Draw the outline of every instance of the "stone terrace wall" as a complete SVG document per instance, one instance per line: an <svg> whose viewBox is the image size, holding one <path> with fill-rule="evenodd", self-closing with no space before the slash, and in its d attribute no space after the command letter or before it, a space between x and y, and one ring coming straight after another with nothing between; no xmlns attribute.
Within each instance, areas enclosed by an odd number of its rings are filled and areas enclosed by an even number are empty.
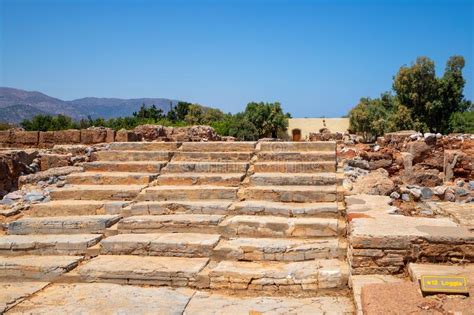
<svg viewBox="0 0 474 315"><path fill-rule="evenodd" d="M5 131L0 131L0 147L28 148L33 147L50 148L58 144L92 144L116 142L151 141L213 141L228 140L220 137L212 127L206 126L176 127L166 127L159 125L143 125L131 130L121 130L117 132L109 128L100 128L96 127L79 130L49 131L25 131L13 129Z"/></svg>

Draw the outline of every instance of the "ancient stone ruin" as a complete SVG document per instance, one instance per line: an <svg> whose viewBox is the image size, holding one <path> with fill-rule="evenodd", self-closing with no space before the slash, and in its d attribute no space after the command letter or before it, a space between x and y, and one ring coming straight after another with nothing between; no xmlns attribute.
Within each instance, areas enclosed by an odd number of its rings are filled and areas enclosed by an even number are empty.
<svg viewBox="0 0 474 315"><path fill-rule="evenodd" d="M387 314L387 308L399 309L401 314L431 312L472 312L473 298L438 296L438 300L419 297L417 280L424 274L467 275L471 297L474 292L474 239L471 202L449 203L433 200L433 216L407 215L400 210L399 199L387 195L398 191L395 186L377 195L354 191L343 184L356 172L355 164L368 165L366 172L393 167L393 153L389 163L377 162L383 158L363 158L365 153L348 154L348 144L332 141L293 142L267 141L250 142L218 141L174 141L167 136L166 141L139 142L136 133L127 134L127 141L108 138L106 131L99 144L55 144L46 149L36 149L18 165L16 186L3 186L3 230L0 235L0 313L86 313L99 309L104 313L155 313L158 309L167 314L354 314ZM408 304L397 306L392 296L404 292ZM27 150L3 150L4 156L27 155ZM141 133L142 140L156 131L149 130ZM396 173L403 177L408 167ZM344 171L344 165L354 165Z"/></svg>

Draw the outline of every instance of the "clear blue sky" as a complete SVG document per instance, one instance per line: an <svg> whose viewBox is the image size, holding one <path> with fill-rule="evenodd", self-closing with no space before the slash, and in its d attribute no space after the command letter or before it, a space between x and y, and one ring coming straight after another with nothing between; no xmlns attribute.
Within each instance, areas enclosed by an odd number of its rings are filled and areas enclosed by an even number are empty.
<svg viewBox="0 0 474 315"><path fill-rule="evenodd" d="M0 85L38 91L66 100L88 96L132 98L137 97L168 97L218 107L225 111L238 112L250 101L280 101L285 109L297 117L342 116L363 96L375 97L391 88L392 77L401 65L411 63L417 56L426 55L436 62L438 75L442 74L446 60L450 55L459 54L465 57L467 65L464 72L467 80L465 93L472 101L474 80L474 1L297 1L257 1L142 1L138 0L92 1L0 0Z"/></svg>

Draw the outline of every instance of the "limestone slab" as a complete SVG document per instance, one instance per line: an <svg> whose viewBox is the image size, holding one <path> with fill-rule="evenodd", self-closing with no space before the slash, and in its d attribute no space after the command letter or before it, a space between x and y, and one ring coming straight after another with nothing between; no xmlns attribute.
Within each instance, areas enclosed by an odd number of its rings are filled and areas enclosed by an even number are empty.
<svg viewBox="0 0 474 315"><path fill-rule="evenodd" d="M297 152L301 151L305 152L312 151L336 151L336 142L332 141L317 141L305 142L301 142L260 142L257 149L260 151L281 152Z"/></svg>
<svg viewBox="0 0 474 315"><path fill-rule="evenodd" d="M104 233L105 229L116 223L121 217L118 215L95 215L91 216L70 216L48 217L25 217L13 222L9 223L8 228L8 234L29 234L71 234Z"/></svg>
<svg viewBox="0 0 474 315"><path fill-rule="evenodd" d="M209 273L211 289L259 290L268 291L315 291L325 289L341 288L347 285L348 270L344 263L338 260L311 260L313 261L291 262L255 262L223 261L219 262L217 266L211 269Z"/></svg>
<svg viewBox="0 0 474 315"><path fill-rule="evenodd" d="M30 207L30 216L38 217L57 216L80 215L101 215L106 214L105 205L107 201L93 200L54 200L49 202L33 204Z"/></svg>
<svg viewBox="0 0 474 315"><path fill-rule="evenodd" d="M318 217L334 217L338 216L339 212L338 206L336 202L303 203L286 203L266 201L260 201L262 200L254 201L251 200L234 203L229 210L230 213L248 215L269 215L291 217L317 216Z"/></svg>
<svg viewBox="0 0 474 315"><path fill-rule="evenodd" d="M67 185L62 188L57 188L50 191L50 195L53 200L63 199L86 200L130 200L134 199L145 186L143 185Z"/></svg>
<svg viewBox="0 0 474 315"><path fill-rule="evenodd" d="M167 161L128 161L124 162L110 161L96 161L83 164L86 171L116 172L140 172L155 173L159 173L162 168L166 165Z"/></svg>
<svg viewBox="0 0 474 315"><path fill-rule="evenodd" d="M109 161L122 161L120 162L129 161L166 161L170 159L173 153L169 151L153 151L121 150L108 150L104 151L97 151L92 154L92 160Z"/></svg>
<svg viewBox="0 0 474 315"><path fill-rule="evenodd" d="M144 233L169 232L196 232L213 233L217 230L217 225L224 219L223 215L191 214L173 214L169 215L155 215L133 216L125 218L118 223L118 230L122 233Z"/></svg>
<svg viewBox="0 0 474 315"><path fill-rule="evenodd" d="M285 152L279 151L281 152L275 151L262 151L257 153L257 160L260 161L322 161L336 161L336 151L314 151L306 152L302 151L300 152L296 151L292 152L291 151Z"/></svg>
<svg viewBox="0 0 474 315"><path fill-rule="evenodd" d="M333 202L337 200L337 191L335 185L328 185L324 186L251 186L244 189L243 196L246 200L262 200L278 202L296 202L301 203L324 202Z"/></svg>
<svg viewBox="0 0 474 315"><path fill-rule="evenodd" d="M432 264L410 263L408 266L408 271L410 276L412 280L416 282L422 278L420 277L424 275L447 276L463 276L467 278L467 282L469 287L474 288L474 264L460 265L450 265Z"/></svg>
<svg viewBox="0 0 474 315"><path fill-rule="evenodd" d="M50 281L58 277L62 274L76 267L82 258L81 256L40 256L24 255L22 256L0 256L0 278L11 278L24 280L28 279L32 279L46 281Z"/></svg>
<svg viewBox="0 0 474 315"><path fill-rule="evenodd" d="M96 244L100 241L101 237L100 235L88 234L77 234L75 235L8 235L0 236L0 255L15 255L28 254L51 255L57 254L62 255L85 255L87 248Z"/></svg>
<svg viewBox="0 0 474 315"><path fill-rule="evenodd" d="M205 267L208 262L208 258L159 257L151 256L117 255L101 255L80 266L77 270L77 272L81 280L87 282L106 282L136 284L146 284L158 286L164 285L173 286L193 286L198 279L198 273Z"/></svg>
<svg viewBox="0 0 474 315"><path fill-rule="evenodd" d="M474 203L464 203L466 204L447 202L441 202L436 204L439 208L451 217L457 222L461 225L465 227L474 232Z"/></svg>
<svg viewBox="0 0 474 315"><path fill-rule="evenodd" d="M159 233L157 234L121 234L104 239L101 243L101 254L124 255L139 255L162 256L193 257L209 257L221 236L214 234L186 233Z"/></svg>
<svg viewBox="0 0 474 315"><path fill-rule="evenodd" d="M206 162L184 161L173 161L169 162L164 170L163 168L163 173L181 173L185 172L206 173L245 173L247 169L249 164L246 162L216 162L212 161Z"/></svg>
<svg viewBox="0 0 474 315"><path fill-rule="evenodd" d="M18 305L10 311L10 314L22 314L26 313L43 314L164 314L172 314L178 315L182 314L194 291L190 289L180 288L177 289L144 287L102 283L82 283L78 284L55 284L47 288L40 293Z"/></svg>
<svg viewBox="0 0 474 315"><path fill-rule="evenodd" d="M233 238L228 240L221 240L214 250L213 258L219 260L233 260L256 261L299 261L321 259L337 258L342 255L339 246L339 242L337 238L329 239L317 239L313 240L305 239L260 238Z"/></svg>
<svg viewBox="0 0 474 315"><path fill-rule="evenodd" d="M338 220L331 218L289 218L273 216L263 216L237 215L226 219L220 224L219 229L223 235L231 237L239 236L262 237L332 237L338 235Z"/></svg>
<svg viewBox="0 0 474 315"><path fill-rule="evenodd" d="M227 173L223 174L215 173L177 173L172 174L163 174L159 176L157 181L158 185L203 185L226 186L238 186L241 182L245 175L244 173Z"/></svg>
<svg viewBox="0 0 474 315"><path fill-rule="evenodd" d="M336 173L318 173L314 174L298 173L291 173L287 174L283 173L254 173L250 178L250 183L255 186L261 186L296 185L334 185L336 182Z"/></svg>
<svg viewBox="0 0 474 315"><path fill-rule="evenodd" d="M158 176L157 174L147 173L123 172L84 172L80 173L74 173L69 175L66 180L69 184L76 185L146 185L153 181Z"/></svg>
<svg viewBox="0 0 474 315"><path fill-rule="evenodd" d="M317 315L328 314L353 314L353 308L351 300L345 297L322 297L302 298L280 297L239 297L207 292L197 292L193 297L186 308L186 314L204 314L208 315L227 314L237 315L264 314L282 315L287 314L313 314Z"/></svg>
<svg viewBox="0 0 474 315"><path fill-rule="evenodd" d="M336 172L336 165L335 161L304 162L293 162L285 161L281 162L269 161L262 162L256 162L254 165L254 172L267 172L290 173L307 173L330 172Z"/></svg>
<svg viewBox="0 0 474 315"><path fill-rule="evenodd" d="M228 199L232 200L236 198L238 187L228 187L205 185L200 185L199 187L191 185L192 186L156 186L147 188L141 192L137 199L140 201L156 201L179 200L205 200Z"/></svg>
<svg viewBox="0 0 474 315"><path fill-rule="evenodd" d="M252 152L196 152L176 151L173 156L173 161L213 161L217 162L232 161L249 161L252 156Z"/></svg>
<svg viewBox="0 0 474 315"><path fill-rule="evenodd" d="M2 314L34 293L40 290L46 286L49 282L25 281L10 281L0 280L0 313Z"/></svg>
<svg viewBox="0 0 474 315"><path fill-rule="evenodd" d="M232 202L224 200L188 201L156 201L140 202L133 204L130 208L130 215L156 215L182 213L197 214L227 214L229 208Z"/></svg>
<svg viewBox="0 0 474 315"><path fill-rule="evenodd" d="M254 150L256 143L254 142L227 142L214 141L210 142L184 142L181 146L179 151L198 152L250 152Z"/></svg>
<svg viewBox="0 0 474 315"><path fill-rule="evenodd" d="M114 142L109 145L111 150L124 151L173 151L177 149L182 143L176 142Z"/></svg>

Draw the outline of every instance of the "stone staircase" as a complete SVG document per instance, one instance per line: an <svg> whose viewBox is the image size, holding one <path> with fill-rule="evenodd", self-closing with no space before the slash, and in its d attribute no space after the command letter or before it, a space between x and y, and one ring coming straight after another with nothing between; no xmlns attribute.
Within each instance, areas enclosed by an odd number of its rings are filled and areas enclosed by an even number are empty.
<svg viewBox="0 0 474 315"><path fill-rule="evenodd" d="M258 294L302 294L306 296L347 295L348 268L346 262L345 222L341 217L342 206L336 171L336 151L334 142L219 142L181 143L151 142L147 143L112 143L108 150L93 153L94 162L85 163L85 172L68 175L66 186L51 191L51 202L33 205L28 215L8 225L8 235L0 236L0 255L10 274L19 277L80 283L97 282L138 285L186 287L223 292L254 292Z"/></svg>

